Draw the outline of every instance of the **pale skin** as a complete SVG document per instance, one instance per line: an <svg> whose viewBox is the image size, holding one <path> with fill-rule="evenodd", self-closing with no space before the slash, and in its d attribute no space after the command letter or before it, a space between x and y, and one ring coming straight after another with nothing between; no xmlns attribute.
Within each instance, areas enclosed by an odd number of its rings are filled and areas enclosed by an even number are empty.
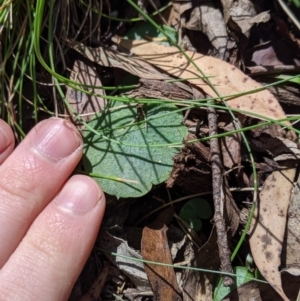
<svg viewBox="0 0 300 301"><path fill-rule="evenodd" d="M67 300L72 288L82 269L92 249L103 217L105 206L105 197L102 191L94 180L86 176L80 175L69 177L82 157L82 138L74 126L69 121L54 118L40 122L26 137L18 147L14 150L14 135L10 128L4 121L0 119L0 301L30 301L34 300L53 301Z"/></svg>

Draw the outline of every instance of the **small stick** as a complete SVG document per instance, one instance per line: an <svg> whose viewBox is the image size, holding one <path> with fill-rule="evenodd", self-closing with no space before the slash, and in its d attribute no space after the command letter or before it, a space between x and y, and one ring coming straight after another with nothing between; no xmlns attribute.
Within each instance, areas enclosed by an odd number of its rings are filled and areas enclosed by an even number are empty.
<svg viewBox="0 0 300 301"><path fill-rule="evenodd" d="M221 265L221 270L228 273L233 273L230 258L231 253L228 247L227 233L226 232L225 223L223 217L223 210L224 206L221 206L222 196L222 167L220 150L219 143L217 138L213 138L209 140L210 142L210 149L212 172L212 179L214 207L215 211L214 218L217 234L217 240ZM208 114L209 135L213 136L217 134L217 117L215 109L209 106L207 110ZM223 281L224 286L229 286L234 284L233 278L228 276L224 276Z"/></svg>

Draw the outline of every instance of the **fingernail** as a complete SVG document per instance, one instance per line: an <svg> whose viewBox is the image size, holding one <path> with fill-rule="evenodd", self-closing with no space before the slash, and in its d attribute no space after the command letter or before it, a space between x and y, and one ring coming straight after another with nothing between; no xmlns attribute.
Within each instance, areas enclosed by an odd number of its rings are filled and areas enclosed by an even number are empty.
<svg viewBox="0 0 300 301"><path fill-rule="evenodd" d="M93 209L100 200L102 196L98 185L91 179L85 176L77 175L71 178L66 184L62 190L55 199L56 204L64 210L74 214L83 215Z"/></svg>
<svg viewBox="0 0 300 301"><path fill-rule="evenodd" d="M35 134L33 137L33 143L38 151L45 156L54 160L54 161L58 161L67 157L73 153L82 143L82 139L79 133L75 127L70 122L63 119L56 118L52 118L42 122L34 128Z"/></svg>
<svg viewBox="0 0 300 301"><path fill-rule="evenodd" d="M0 128L0 153L2 153L10 146L11 142L8 135L7 135L5 131Z"/></svg>

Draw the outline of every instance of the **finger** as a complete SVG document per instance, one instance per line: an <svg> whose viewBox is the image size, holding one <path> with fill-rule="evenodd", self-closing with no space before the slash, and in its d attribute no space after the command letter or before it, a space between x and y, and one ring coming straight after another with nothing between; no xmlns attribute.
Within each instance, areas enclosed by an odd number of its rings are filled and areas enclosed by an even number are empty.
<svg viewBox="0 0 300 301"><path fill-rule="evenodd" d="M8 124L4 122L4 121L0 119L0 164L2 164L5 160L11 153L13 150L15 142L14 136L12 131Z"/></svg>
<svg viewBox="0 0 300 301"><path fill-rule="evenodd" d="M82 140L76 128L68 121L61 119L50 119L40 123L33 129L16 149L0 167L0 242L0 269L17 246L33 221L36 217L52 199L62 186L78 163L82 155Z"/></svg>
<svg viewBox="0 0 300 301"><path fill-rule="evenodd" d="M104 212L105 198L98 185L91 179L85 176L78 175L71 178L66 184L62 190L37 218L16 250L0 272L0 300L15 300L30 301L35 300L52 301L67 300L72 288L82 269L93 247Z"/></svg>

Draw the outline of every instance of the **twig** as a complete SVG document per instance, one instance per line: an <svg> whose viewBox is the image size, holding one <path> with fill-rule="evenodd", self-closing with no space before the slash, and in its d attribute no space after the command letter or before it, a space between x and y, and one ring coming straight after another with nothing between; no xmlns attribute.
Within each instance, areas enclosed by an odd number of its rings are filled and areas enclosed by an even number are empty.
<svg viewBox="0 0 300 301"><path fill-rule="evenodd" d="M292 72L299 73L300 69L300 67L299 66L289 65L279 65L275 66L261 66L247 67L247 71L250 71L250 74L247 75L252 76L254 76L253 77L262 75L271 74L279 74L283 73Z"/></svg>
<svg viewBox="0 0 300 301"><path fill-rule="evenodd" d="M222 197L222 169L221 156L220 151L219 142L217 138L211 138L210 141L210 152L211 156L212 176L213 196L215 213L214 218L217 234L217 240L221 265L221 271L228 273L233 273L230 258L230 251L228 247L227 233L226 232L225 223L223 217L223 210L224 206L221 205ZM208 114L209 135L213 136L217 134L217 117L215 109L209 106L207 110ZM224 286L229 286L234 284L233 278L228 276L224 276L223 280Z"/></svg>

